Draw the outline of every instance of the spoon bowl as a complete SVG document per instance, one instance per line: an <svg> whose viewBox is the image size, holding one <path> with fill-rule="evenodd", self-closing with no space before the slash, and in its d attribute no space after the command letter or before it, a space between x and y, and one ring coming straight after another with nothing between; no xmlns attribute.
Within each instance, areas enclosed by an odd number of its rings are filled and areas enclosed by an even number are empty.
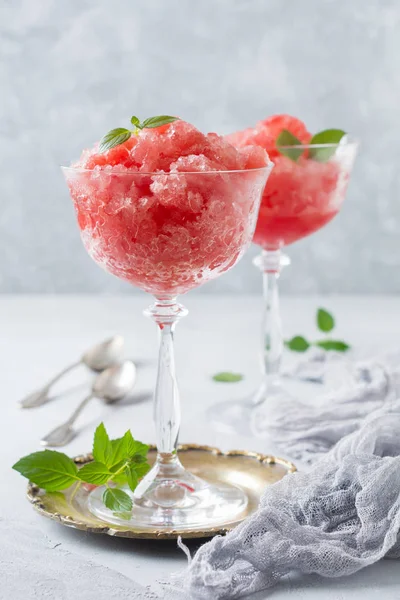
<svg viewBox="0 0 400 600"><path fill-rule="evenodd" d="M92 387L93 395L107 402L114 402L120 400L130 392L136 380L136 369L135 364L131 361L127 360L119 364L110 367L101 372L96 378Z"/></svg>
<svg viewBox="0 0 400 600"><path fill-rule="evenodd" d="M117 363L121 358L124 345L124 338L120 335L114 335L114 336L94 346L88 350L82 355L81 362L87 366L92 370L99 372Z"/></svg>

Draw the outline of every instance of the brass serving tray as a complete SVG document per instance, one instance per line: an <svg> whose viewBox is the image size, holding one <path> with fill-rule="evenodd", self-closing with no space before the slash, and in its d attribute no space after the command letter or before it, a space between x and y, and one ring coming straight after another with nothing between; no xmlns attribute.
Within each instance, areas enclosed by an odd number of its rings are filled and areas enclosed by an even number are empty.
<svg viewBox="0 0 400 600"><path fill-rule="evenodd" d="M58 522L63 525L88 532L131 538L164 539L176 539L178 535L184 538L203 538L226 533L256 510L265 487L282 479L285 475L296 471L295 465L287 460L268 455L248 451L236 450L225 452L213 447L193 444L185 444L178 447L182 464L195 474L212 482L220 481L237 485L247 493L249 501L245 511L238 520L203 529L181 530L176 529L164 530L139 528L128 525L120 526L108 524L92 515L87 509L87 497L89 493L82 486L71 503L71 491L48 493L31 483L28 484L27 497L37 511L42 515ZM79 467L93 460L92 454L75 457L75 462ZM156 456L156 448L152 445L148 459L152 465Z"/></svg>

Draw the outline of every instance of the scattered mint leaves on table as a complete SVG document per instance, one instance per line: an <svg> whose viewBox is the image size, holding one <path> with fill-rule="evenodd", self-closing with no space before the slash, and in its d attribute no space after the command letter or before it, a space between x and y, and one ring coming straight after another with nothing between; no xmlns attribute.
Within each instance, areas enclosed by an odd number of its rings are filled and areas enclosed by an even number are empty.
<svg viewBox="0 0 400 600"><path fill-rule="evenodd" d="M333 316L329 312L322 308L318 308L316 317L318 329L323 332L329 332L333 329L335 325L335 321Z"/></svg>
<svg viewBox="0 0 400 600"><path fill-rule="evenodd" d="M217 382L224 382L233 383L241 381L244 377L242 374L230 372L219 372L212 377L213 380Z"/></svg>
<svg viewBox="0 0 400 600"><path fill-rule="evenodd" d="M303 352L307 350L310 346L310 343L302 336L295 336L289 340L285 342L286 347L293 351L299 352Z"/></svg>
<svg viewBox="0 0 400 600"><path fill-rule="evenodd" d="M297 335L285 341L285 345L289 350L297 352L304 352L312 346L316 346L328 351L345 352L350 349L350 345L342 340L331 339L330 337L315 341L309 341L303 336ZM335 320L332 314L323 308L318 308L316 315L316 323L319 330L325 334L331 333L335 326Z"/></svg>
<svg viewBox="0 0 400 600"><path fill-rule="evenodd" d="M103 495L103 501L106 507L115 512L127 514L132 508L132 501L130 496L125 492L117 487L110 487L110 483L114 485L120 485L127 484L133 492L139 481L151 469L147 461L149 446L139 441L135 440L129 430L120 438L111 441L102 422L95 431L92 452L94 459L79 469L73 460L64 453L48 449L25 456L14 464L13 468L41 488L49 492L59 492L66 489L75 483L74 496L82 483L97 485L107 485Z"/></svg>
<svg viewBox="0 0 400 600"><path fill-rule="evenodd" d="M134 128L134 129L121 128L121 127L110 130L107 134L104 135L100 141L99 148L100 153L106 152L112 148L124 143L133 135L138 135L141 130L147 128L156 128L176 121L178 118L176 117L165 115L150 117L141 122L138 117L134 116L131 117L130 121Z"/></svg>
<svg viewBox="0 0 400 600"><path fill-rule="evenodd" d="M350 347L347 343L344 342L339 340L334 340L329 339L325 340L322 340L315 342L315 345L320 347L328 351L334 350L333 351L343 352L347 351Z"/></svg>

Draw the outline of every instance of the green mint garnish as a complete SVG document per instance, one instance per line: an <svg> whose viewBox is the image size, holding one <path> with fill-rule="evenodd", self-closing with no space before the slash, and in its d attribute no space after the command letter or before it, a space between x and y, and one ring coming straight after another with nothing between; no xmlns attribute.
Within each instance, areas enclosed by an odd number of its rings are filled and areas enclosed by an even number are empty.
<svg viewBox="0 0 400 600"><path fill-rule="evenodd" d="M127 141L131 136L133 134L137 135L143 128L154 128L171 123L179 119L176 117L165 115L156 116L148 118L141 122L138 117L132 116L130 120L135 129L131 130L124 128L117 128L110 131L101 138L99 146L99 152L102 153Z"/></svg>
<svg viewBox="0 0 400 600"><path fill-rule="evenodd" d="M82 467L79 471L79 476L81 480L87 483L98 485L103 485L107 483L112 478L113 474L104 463L94 461L87 464Z"/></svg>
<svg viewBox="0 0 400 600"><path fill-rule="evenodd" d="M151 117L146 119L140 124L137 126L141 129L146 128L154 128L167 124L171 123L177 120L177 118L172 116L163 115L161 116Z"/></svg>
<svg viewBox="0 0 400 600"><path fill-rule="evenodd" d="M107 508L113 511L118 512L128 512L132 510L132 500L129 495L122 490L115 488L107 488L104 492L102 498L104 503Z"/></svg>
<svg viewBox="0 0 400 600"><path fill-rule="evenodd" d="M73 461L66 455L60 452L46 449L46 450L33 453L20 459L12 468L20 473L38 486L52 492L66 489L76 482L80 480L77 467Z"/></svg>
<svg viewBox="0 0 400 600"><path fill-rule="evenodd" d="M132 515L131 511L128 511L124 512L114 512L113 514L114 516L123 520L127 520L127 521L131 519Z"/></svg>
<svg viewBox="0 0 400 600"><path fill-rule="evenodd" d="M315 134L310 141L310 145L332 144L337 145L346 134L343 130L337 129L328 129ZM314 160L320 162L327 162L335 153L336 149L335 145L330 147L317 147L309 149L309 157Z"/></svg>
<svg viewBox="0 0 400 600"><path fill-rule="evenodd" d="M329 351L346 352L350 347L347 343L343 342L344 341L327 339L325 340L321 340L314 343L317 346Z"/></svg>
<svg viewBox="0 0 400 600"><path fill-rule="evenodd" d="M134 439L129 429L121 438L110 440L103 423L95 430L92 453L95 460L78 469L73 460L61 452L46 450L28 455L18 461L13 468L34 483L48 492L54 492L65 490L75 483L74 496L81 483L87 483L97 485L107 485L111 483L119 485L127 484L133 492L140 479L151 469L147 461L149 446ZM107 487L103 495L103 501L107 507L116 512L126 512L132 510L132 500L122 489Z"/></svg>
<svg viewBox="0 0 400 600"><path fill-rule="evenodd" d="M240 373L226 372L221 372L216 374L212 377L214 381L219 382L227 382L232 383L241 381L243 379L243 375L239 374Z"/></svg>
<svg viewBox="0 0 400 600"><path fill-rule="evenodd" d="M93 444L93 448L92 452L94 460L105 464L109 464L112 456L112 445L103 423L101 423L97 428L94 435Z"/></svg>
<svg viewBox="0 0 400 600"><path fill-rule="evenodd" d="M285 346L292 351L297 352L305 352L312 346L316 346L328 351L345 352L350 349L350 345L343 341L328 338L315 341L309 341L303 336L297 335L289 340L285 340ZM325 309L319 307L316 314L316 323L319 330L325 333L331 332L335 326L335 320L332 314Z"/></svg>
<svg viewBox="0 0 400 600"><path fill-rule="evenodd" d="M311 344L302 336L295 336L289 340L285 341L285 346L291 350L297 352L304 352L309 348Z"/></svg>
<svg viewBox="0 0 400 600"><path fill-rule="evenodd" d="M123 128L117 128L110 131L101 139L99 147L99 151L102 153L107 151L114 147L124 143L131 137L132 133L130 130Z"/></svg>
<svg viewBox="0 0 400 600"><path fill-rule="evenodd" d="M290 146L302 146L301 141L288 130L284 129L279 135L276 140L276 146L279 153L287 157L296 162L303 153L305 151L301 148L290 148Z"/></svg>
<svg viewBox="0 0 400 600"><path fill-rule="evenodd" d="M319 330L326 333L332 331L335 325L335 321L333 316L329 312L322 308L318 308L316 318Z"/></svg>

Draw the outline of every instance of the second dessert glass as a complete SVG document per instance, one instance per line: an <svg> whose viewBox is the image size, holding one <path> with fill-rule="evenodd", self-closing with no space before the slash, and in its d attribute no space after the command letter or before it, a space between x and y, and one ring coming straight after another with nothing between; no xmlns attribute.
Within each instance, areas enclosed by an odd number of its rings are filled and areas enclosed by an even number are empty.
<svg viewBox="0 0 400 600"><path fill-rule="evenodd" d="M273 163L264 167L239 171L181 172L173 173L140 173L117 167L103 169L63 168L76 211L82 239L88 252L95 262L109 272L152 294L156 300L144 313L156 323L160 333L160 345L154 409L158 453L156 463L133 492L126 488L133 500L131 522L145 528L170 528L188 529L238 517L247 506L247 498L243 491L234 485L222 484L214 485L185 470L180 461L177 449L180 420L180 403L174 363L173 334L176 323L188 312L177 300L177 296L225 272L236 264L252 240L262 193ZM125 525L129 522L107 509L101 501L102 487L91 492L89 507L94 514L108 522Z"/></svg>
<svg viewBox="0 0 400 600"><path fill-rule="evenodd" d="M290 264L290 258L282 253L282 248L320 229L335 217L342 205L359 144L347 136L340 143L278 147L277 156L272 157L275 165L264 191L253 242L263 250L253 261L262 274L263 280L264 307L261 350L262 380L260 386L251 397L240 401L230 401L218 404L209 410L209 416L217 429L224 432L263 436L267 434L271 411L275 403L282 402L289 394L282 385L280 369L284 346L279 305L278 280L283 267Z"/></svg>

